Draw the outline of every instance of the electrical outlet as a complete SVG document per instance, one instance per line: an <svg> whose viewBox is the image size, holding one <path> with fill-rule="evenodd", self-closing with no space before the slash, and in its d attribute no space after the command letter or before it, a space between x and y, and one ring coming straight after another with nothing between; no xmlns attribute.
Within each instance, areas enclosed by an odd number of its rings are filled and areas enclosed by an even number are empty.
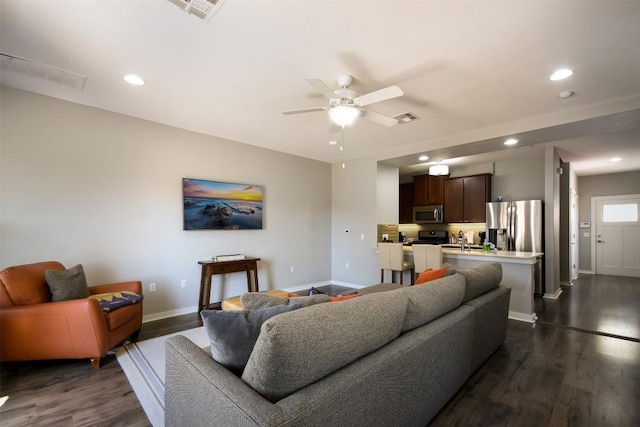
<svg viewBox="0 0 640 427"><path fill-rule="evenodd" d="M365 240L365 235L363 234L360 235L361 240Z"/></svg>
<svg viewBox="0 0 640 427"><path fill-rule="evenodd" d="M186 279L182 279L181 282L181 288L186 288L187 286L187 281Z"/></svg>
<svg viewBox="0 0 640 427"><path fill-rule="evenodd" d="M345 265L345 269L349 269L349 262L346 262Z"/></svg>
<svg viewBox="0 0 640 427"><path fill-rule="evenodd" d="M295 267L293 266L290 267L290 272L293 273L295 272Z"/></svg>
<svg viewBox="0 0 640 427"><path fill-rule="evenodd" d="M149 291L152 292L156 292L156 283L150 283L149 286Z"/></svg>

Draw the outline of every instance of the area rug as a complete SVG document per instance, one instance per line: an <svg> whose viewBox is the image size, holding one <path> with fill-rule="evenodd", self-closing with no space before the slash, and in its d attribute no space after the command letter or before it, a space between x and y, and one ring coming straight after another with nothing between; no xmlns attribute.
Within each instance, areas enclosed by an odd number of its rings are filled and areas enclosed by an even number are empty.
<svg viewBox="0 0 640 427"><path fill-rule="evenodd" d="M115 349L116 356L139 401L151 423L155 427L164 427L164 392L165 370L165 341L168 337L176 335L184 335L197 345L209 351L210 341L203 326L169 335L125 345Z"/></svg>

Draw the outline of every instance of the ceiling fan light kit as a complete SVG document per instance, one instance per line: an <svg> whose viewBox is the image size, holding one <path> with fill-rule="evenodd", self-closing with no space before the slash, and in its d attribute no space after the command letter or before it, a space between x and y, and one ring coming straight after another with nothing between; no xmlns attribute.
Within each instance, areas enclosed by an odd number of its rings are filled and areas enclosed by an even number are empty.
<svg viewBox="0 0 640 427"><path fill-rule="evenodd" d="M334 107L329 110L329 115L332 121L337 125L343 128L352 125L356 119L360 115L360 111L355 107L350 106L346 105L339 105Z"/></svg>
<svg viewBox="0 0 640 427"><path fill-rule="evenodd" d="M352 75L344 74L339 76L337 80L340 88L334 91L319 79L307 79L306 81L329 99L329 107L317 107L286 111L281 113L285 115L321 111L328 111L332 124L329 132L334 133L345 127L353 124L356 118L361 117L373 122L387 126L392 126L398 123L398 119L391 117L362 108L367 105L395 98L404 95L403 91L397 86L391 86L359 96L357 92L349 88L353 81Z"/></svg>

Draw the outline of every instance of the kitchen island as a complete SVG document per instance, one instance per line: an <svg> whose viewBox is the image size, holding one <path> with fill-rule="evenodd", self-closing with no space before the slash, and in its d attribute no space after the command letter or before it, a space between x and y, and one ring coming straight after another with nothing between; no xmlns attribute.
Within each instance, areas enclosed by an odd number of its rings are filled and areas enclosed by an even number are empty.
<svg viewBox="0 0 640 427"><path fill-rule="evenodd" d="M509 309L509 318L516 320L534 323L537 317L534 311L534 289L536 266L543 253L537 252L496 251L486 252L476 249L461 251L460 249L442 248L443 262L448 263L460 268L471 268L486 262L501 262L503 274L502 284L512 288ZM411 246L405 246L405 256L408 260L413 261L413 250Z"/></svg>

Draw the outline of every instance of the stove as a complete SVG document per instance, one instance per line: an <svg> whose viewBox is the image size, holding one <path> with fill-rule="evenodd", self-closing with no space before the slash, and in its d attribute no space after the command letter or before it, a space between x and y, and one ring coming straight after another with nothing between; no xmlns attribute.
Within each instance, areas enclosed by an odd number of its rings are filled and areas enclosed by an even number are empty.
<svg viewBox="0 0 640 427"><path fill-rule="evenodd" d="M449 243L449 238L448 231L444 230L421 230L418 234L418 240L414 241L412 245L419 244L432 244L436 245L445 244Z"/></svg>

